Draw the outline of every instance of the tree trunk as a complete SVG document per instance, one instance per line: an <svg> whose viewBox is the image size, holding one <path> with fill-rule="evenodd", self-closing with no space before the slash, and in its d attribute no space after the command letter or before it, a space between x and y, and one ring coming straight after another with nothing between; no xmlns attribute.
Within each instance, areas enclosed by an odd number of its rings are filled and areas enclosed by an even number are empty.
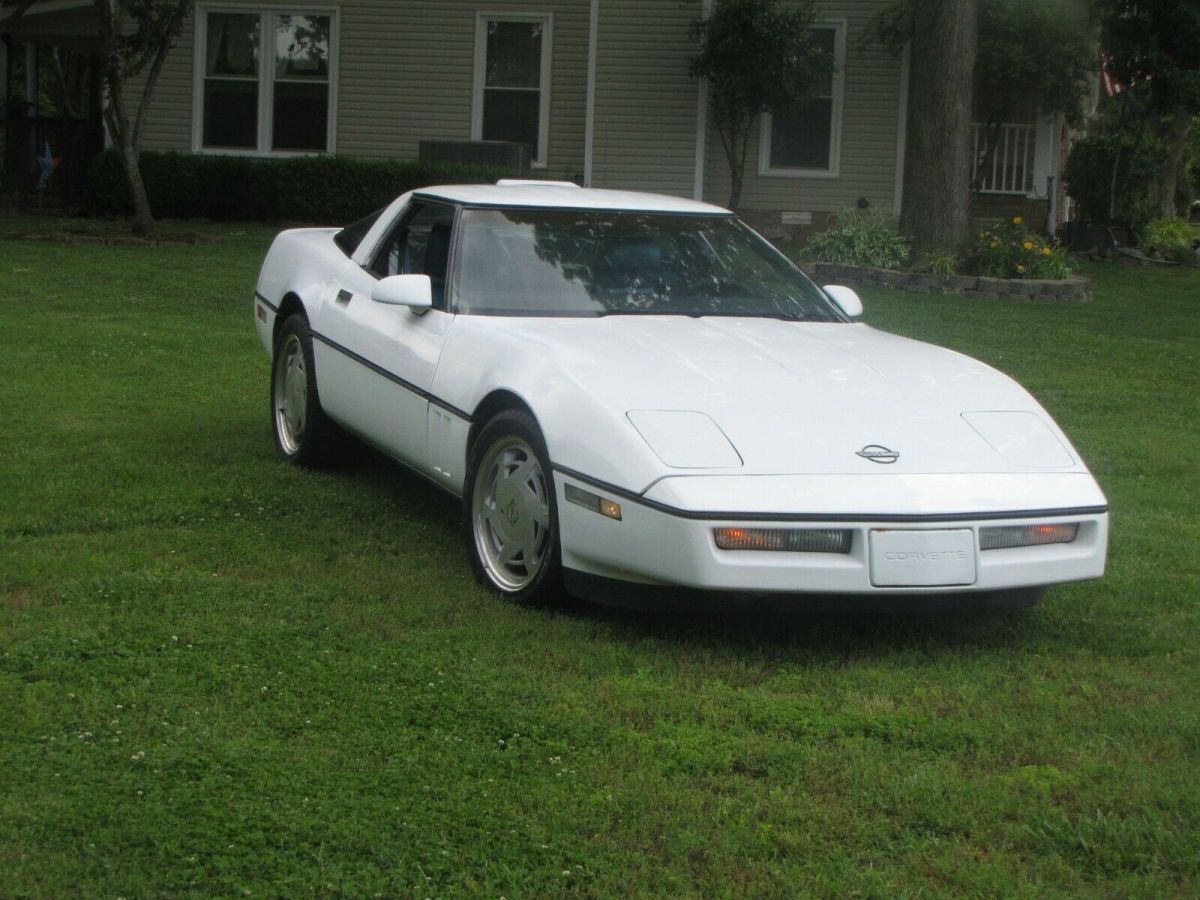
<svg viewBox="0 0 1200 900"><path fill-rule="evenodd" d="M151 232L154 222L148 198L140 171L140 134L130 121L125 101L122 81L113 69L105 71L105 86L109 95L103 111L110 135L119 154L129 187L134 209L132 232L137 235L146 235Z"/></svg>
<svg viewBox="0 0 1200 900"><path fill-rule="evenodd" d="M132 232L136 235L148 235L154 226L154 221L148 197L140 171L139 163L140 151L126 143L121 145L119 150L131 192L134 209Z"/></svg>
<svg viewBox="0 0 1200 900"><path fill-rule="evenodd" d="M159 0L155 3L108 0L92 0L100 35L103 82L107 93L102 112L110 136L120 155L134 206L133 233L140 235L149 234L154 222L146 190L139 168L143 129L153 91L167 55L172 48L193 5L193 0ZM144 71L144 80L134 116L131 121L124 91L127 81Z"/></svg>
<svg viewBox="0 0 1200 900"><path fill-rule="evenodd" d="M731 169L731 187L728 208L733 210L740 204L740 200L744 177L744 163L736 163L731 161L730 165Z"/></svg>
<svg viewBox="0 0 1200 900"><path fill-rule="evenodd" d="M922 254L935 250L952 253L968 238L970 225L970 136L972 89L977 41L978 0L914 0L905 173L900 228L911 239L915 253Z"/></svg>
<svg viewBox="0 0 1200 900"><path fill-rule="evenodd" d="M749 115L743 110L722 107L719 103L714 106L714 122L730 171L730 197L727 205L732 211L739 204L744 178L745 159L750 129L756 117Z"/></svg>
<svg viewBox="0 0 1200 900"><path fill-rule="evenodd" d="M1177 199L1178 187L1185 160L1191 125L1191 115L1180 112L1169 118L1165 117L1160 126L1160 135L1167 149L1167 157L1158 174L1156 185L1156 198L1159 217L1175 216L1179 214Z"/></svg>

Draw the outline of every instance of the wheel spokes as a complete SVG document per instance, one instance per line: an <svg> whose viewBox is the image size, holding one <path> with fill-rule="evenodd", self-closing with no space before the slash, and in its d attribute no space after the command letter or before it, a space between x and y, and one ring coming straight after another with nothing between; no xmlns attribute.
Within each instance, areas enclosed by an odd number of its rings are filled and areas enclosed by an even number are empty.
<svg viewBox="0 0 1200 900"><path fill-rule="evenodd" d="M289 336L281 346L277 359L273 387L273 409L277 436L284 451L289 455L297 453L301 448L307 423L307 370L302 343L295 334Z"/></svg>
<svg viewBox="0 0 1200 900"><path fill-rule="evenodd" d="M520 590L535 579L543 566L549 550L550 520L549 492L541 465L532 450L522 441L513 437L507 442L499 441L480 468L475 496L475 533L481 558L497 586L510 591Z"/></svg>

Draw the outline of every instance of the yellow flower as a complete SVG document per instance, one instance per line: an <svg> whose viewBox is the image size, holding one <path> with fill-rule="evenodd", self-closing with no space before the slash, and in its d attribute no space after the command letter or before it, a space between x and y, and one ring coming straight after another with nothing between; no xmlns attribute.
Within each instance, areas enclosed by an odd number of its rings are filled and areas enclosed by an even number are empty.
<svg viewBox="0 0 1200 900"><path fill-rule="evenodd" d="M1033 242L1030 239L1024 242L1023 246L1025 250L1032 250L1034 246Z"/></svg>
<svg viewBox="0 0 1200 900"><path fill-rule="evenodd" d="M996 239L993 239L990 243L989 247L994 248L998 247L1000 242Z"/></svg>
<svg viewBox="0 0 1200 900"><path fill-rule="evenodd" d="M1049 246L1045 246L1042 250L1042 255L1046 256L1050 256L1053 252Z"/></svg>
<svg viewBox="0 0 1200 900"><path fill-rule="evenodd" d="M1013 224L1018 225L1023 224L1023 217L1019 216L1015 216L1012 220Z"/></svg>
<svg viewBox="0 0 1200 900"><path fill-rule="evenodd" d="M1017 272L1020 273L1024 273L1025 271L1025 266L1022 264L1018 264L1016 267Z"/></svg>

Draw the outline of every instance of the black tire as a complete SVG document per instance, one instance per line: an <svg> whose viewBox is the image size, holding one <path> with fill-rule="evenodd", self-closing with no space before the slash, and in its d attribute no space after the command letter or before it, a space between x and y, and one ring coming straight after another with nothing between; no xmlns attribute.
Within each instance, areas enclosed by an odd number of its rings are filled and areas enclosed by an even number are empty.
<svg viewBox="0 0 1200 900"><path fill-rule="evenodd" d="M273 353L271 381L271 419L275 447L281 458L294 464L309 467L323 467L331 465L335 458L335 426L325 415L321 406L316 380L311 330L305 317L297 313L288 317L279 329Z"/></svg>
<svg viewBox="0 0 1200 900"><path fill-rule="evenodd" d="M463 494L463 533L475 578L494 595L519 603L545 605L562 599L562 574L557 509L553 477L543 437L533 417L522 409L501 411L484 426L470 452Z"/></svg>

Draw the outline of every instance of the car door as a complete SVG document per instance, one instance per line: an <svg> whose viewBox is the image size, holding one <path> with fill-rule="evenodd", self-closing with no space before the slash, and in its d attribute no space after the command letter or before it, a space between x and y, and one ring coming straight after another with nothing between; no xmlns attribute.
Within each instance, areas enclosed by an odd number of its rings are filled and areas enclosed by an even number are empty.
<svg viewBox="0 0 1200 900"><path fill-rule="evenodd" d="M414 200L400 214L364 265L351 261L337 278L336 293L321 307L314 345L322 406L332 418L386 452L422 471L428 470L428 393L453 315L446 311L445 294L455 215L453 205ZM434 307L425 311L374 302L370 295L379 278L411 272L430 276Z"/></svg>

